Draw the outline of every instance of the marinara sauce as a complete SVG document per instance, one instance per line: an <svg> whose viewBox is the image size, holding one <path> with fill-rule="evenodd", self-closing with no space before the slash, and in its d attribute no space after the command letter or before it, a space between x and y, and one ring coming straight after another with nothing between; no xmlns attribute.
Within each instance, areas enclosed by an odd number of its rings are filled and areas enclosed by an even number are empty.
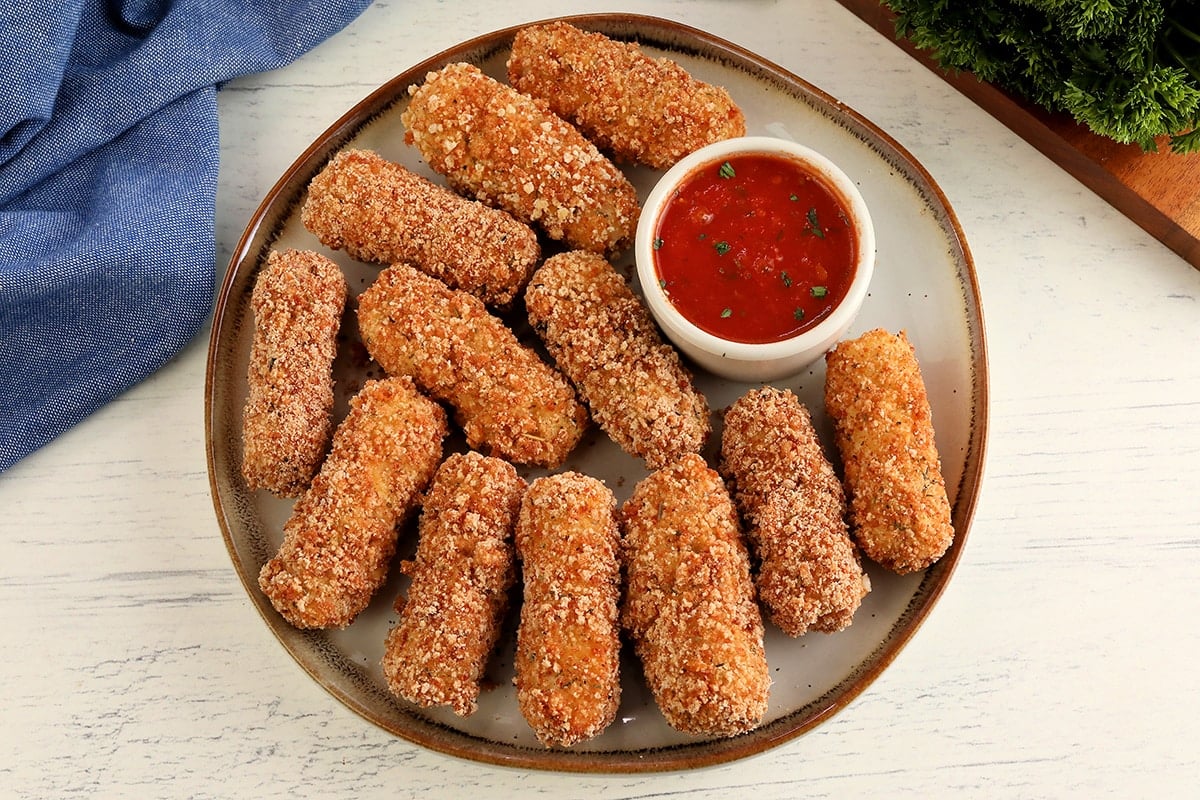
<svg viewBox="0 0 1200 800"><path fill-rule="evenodd" d="M765 343L783 340L818 324L843 299L854 276L858 243L843 199L795 159L765 153L739 155L704 166L687 177L659 216L653 246L656 273L673 306L697 327L722 338L743 343Z"/></svg>

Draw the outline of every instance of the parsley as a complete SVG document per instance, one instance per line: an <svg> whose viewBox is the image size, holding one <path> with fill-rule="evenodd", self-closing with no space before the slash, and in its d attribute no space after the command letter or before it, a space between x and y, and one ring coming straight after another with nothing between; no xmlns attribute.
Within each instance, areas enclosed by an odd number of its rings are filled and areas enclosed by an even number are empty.
<svg viewBox="0 0 1200 800"><path fill-rule="evenodd" d="M719 177L723 179L728 179L735 176L735 171L731 164L727 161L720 166L718 173Z"/></svg>
<svg viewBox="0 0 1200 800"><path fill-rule="evenodd" d="M946 72L964 71L1054 112L1066 113L1099 135L1120 143L1135 143L1144 151L1157 151L1156 137L1169 136L1171 148L1177 152L1200 152L1200 44L1196 3L1161 0L1073 0L982 0L972 3L948 3L943 0L884 0L896 15L896 33L932 55Z"/></svg>
<svg viewBox="0 0 1200 800"><path fill-rule="evenodd" d="M817 211L815 207L809 209L806 215L808 222L808 226L806 230L819 238L825 238L825 234L819 223Z"/></svg>
<svg viewBox="0 0 1200 800"><path fill-rule="evenodd" d="M827 287L823 286L813 286L810 290L811 296L815 298L824 298L827 294Z"/></svg>
<svg viewBox="0 0 1200 800"><path fill-rule="evenodd" d="M805 314L804 309L798 307L793 311L793 316L796 321L802 320Z"/></svg>
<svg viewBox="0 0 1200 800"><path fill-rule="evenodd" d="M790 201L794 202L798 201L798 197L795 193L791 193L789 197Z"/></svg>
<svg viewBox="0 0 1200 800"><path fill-rule="evenodd" d="M783 283L786 288L790 288L792 285L792 279L786 271L782 271L781 274L781 278Z"/></svg>
<svg viewBox="0 0 1200 800"><path fill-rule="evenodd" d="M728 318L732 316L732 310L729 308L724 308L720 315L722 319Z"/></svg>
<svg viewBox="0 0 1200 800"><path fill-rule="evenodd" d="M661 238L656 238L652 241L652 246L654 250L659 250L663 245L665 241Z"/></svg>
<svg viewBox="0 0 1200 800"><path fill-rule="evenodd" d="M715 249L718 255L723 255L727 253L732 247L725 241L719 241L714 245L714 249Z"/></svg>

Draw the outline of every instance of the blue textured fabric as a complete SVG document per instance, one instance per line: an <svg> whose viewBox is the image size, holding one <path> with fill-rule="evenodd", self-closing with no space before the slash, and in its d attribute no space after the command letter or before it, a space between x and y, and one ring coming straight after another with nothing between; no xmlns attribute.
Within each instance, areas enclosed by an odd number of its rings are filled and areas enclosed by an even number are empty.
<svg viewBox="0 0 1200 800"><path fill-rule="evenodd" d="M349 23L371 0L39 0L0 4L0 472L159 368L195 336L210 314L215 274L215 203L219 150L216 93L222 81L283 66Z"/></svg>

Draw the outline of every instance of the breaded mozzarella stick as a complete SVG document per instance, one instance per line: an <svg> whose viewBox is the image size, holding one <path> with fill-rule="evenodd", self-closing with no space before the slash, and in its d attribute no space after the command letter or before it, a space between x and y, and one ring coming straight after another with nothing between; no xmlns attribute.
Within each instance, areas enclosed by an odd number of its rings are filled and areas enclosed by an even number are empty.
<svg viewBox="0 0 1200 800"><path fill-rule="evenodd" d="M504 212L460 196L371 151L349 150L338 153L311 182L301 216L304 226L329 248L342 249L358 260L386 264L406 262L453 287L471 293L490 305L510 306L540 258L540 247L533 230Z"/></svg>
<svg viewBox="0 0 1200 800"><path fill-rule="evenodd" d="M572 471L534 480L523 499L516 532L516 546L522 566L524 595L518 632L514 681L521 713L544 745L566 747L601 734L614 719L620 701L619 656L620 541L613 494L599 481Z"/></svg>
<svg viewBox="0 0 1200 800"><path fill-rule="evenodd" d="M725 89L696 80L679 65L667 58L654 59L644 54L636 44L616 41L602 34L583 31L562 21L523 28L516 34L507 67L510 84L522 92L545 101L554 113L577 126L584 135L622 160L643 164L655 169L667 169L684 156L712 142L746 135L745 117Z"/></svg>
<svg viewBox="0 0 1200 800"><path fill-rule="evenodd" d="M264 488L283 497L297 497L306 489L324 457L332 433L333 389L332 364L336 354L336 341L347 296L347 284L337 264L318 254L304 250L271 251L250 296L255 323L248 374L248 395L243 414L243 450L242 473L250 489Z"/></svg>
<svg viewBox="0 0 1200 800"><path fill-rule="evenodd" d="M415 560L402 565L412 579L406 596L399 599L396 607L401 616L386 638L383 667L388 687L396 695L424 707L448 705L461 717L475 712L487 661L498 639L508 602L508 592L515 580L513 530L526 484L509 463L474 452L450 455L436 473L424 501L419 526L419 540Z"/></svg>
<svg viewBox="0 0 1200 800"><path fill-rule="evenodd" d="M751 579L749 557L739 529L736 512L722 479L698 455L692 454L640 481L621 511L624 534L623 551L627 582L621 624L631 635L647 681L668 724L688 734L734 736L759 726L766 711L770 681L763 643L764 628Z"/></svg>
<svg viewBox="0 0 1200 800"><path fill-rule="evenodd" d="M358 321L367 352L391 375L408 375L434 397L453 406L471 447L517 463L554 467L560 465L581 438L587 423L587 414L567 380L515 337L499 319L490 315L478 298L456 291L406 265L400 263L381 272L372 285L359 298Z"/></svg>
<svg viewBox="0 0 1200 800"><path fill-rule="evenodd" d="M542 339L560 369L573 382L597 423L627 452L644 459L649 469L661 468L689 452L700 452L710 432L709 410L704 396L694 388L693 378L671 346L663 342L648 311L626 283L602 256L582 251L573 251L550 257L535 274L526 293L526 306L531 324Z"/></svg>
<svg viewBox="0 0 1200 800"><path fill-rule="evenodd" d="M410 379L401 377L367 382L351 402L350 412L334 433L332 450L306 493L297 501L283 531L284 539L278 554L264 565L259 576L259 586L286 621L300 628L344 628L356 618L384 582L397 539L397 527L414 507L440 461L447 428L444 410L418 392Z"/></svg>
<svg viewBox="0 0 1200 800"><path fill-rule="evenodd" d="M639 212L636 190L623 174L571 125L552 113L543 104L491 78L472 65L457 62L427 76L423 85L413 88L409 106L400 117L406 128L406 141L416 146L433 171L445 175L450 185L463 194L507 211L521 221L539 225L551 239L562 240L572 248L610 254L626 249L632 240Z"/></svg>
<svg viewBox="0 0 1200 800"><path fill-rule="evenodd" d="M747 525L747 536L760 563L756 581L760 599L774 624L794 638L810 630L833 632L847 628L871 584L848 532L843 487L823 451L806 408L792 392L764 386L744 394L726 411L721 445L722 467Z"/></svg>
<svg viewBox="0 0 1200 800"><path fill-rule="evenodd" d="M896 335L880 328L839 344L826 355L825 405L834 423L837 446L841 454L854 536L866 556L900 575L924 569L939 559L951 545L954 536L950 506L936 446L929 402L915 352L903 331Z"/></svg>

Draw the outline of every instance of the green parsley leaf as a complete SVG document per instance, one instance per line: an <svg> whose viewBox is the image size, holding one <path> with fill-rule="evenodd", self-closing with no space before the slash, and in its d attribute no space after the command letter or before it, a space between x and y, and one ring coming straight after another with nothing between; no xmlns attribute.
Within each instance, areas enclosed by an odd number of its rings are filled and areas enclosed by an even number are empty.
<svg viewBox="0 0 1200 800"><path fill-rule="evenodd" d="M1172 151L1200 150L1200 136L1194 135L1200 126L1200 76L1196 69L1200 46L1196 2L1090 0L1031 2L948 3L943 0L890 0L885 4L897 14L895 29L934 58L945 73L965 72L1057 112L1064 110L1093 133L1152 152L1160 149L1162 136L1170 135Z"/></svg>
<svg viewBox="0 0 1200 800"><path fill-rule="evenodd" d="M827 287L823 286L813 286L810 291L811 296L815 298L824 298L827 294Z"/></svg>
<svg viewBox="0 0 1200 800"><path fill-rule="evenodd" d="M825 236L824 232L820 226L816 209L814 208L810 208L806 215L809 225L809 229L811 233L819 238L824 238Z"/></svg>
<svg viewBox="0 0 1200 800"><path fill-rule="evenodd" d="M803 319L805 314L804 309L800 308L796 308L793 313L794 319L798 321Z"/></svg>
<svg viewBox="0 0 1200 800"><path fill-rule="evenodd" d="M661 238L656 238L652 241L652 246L654 250L659 250L663 245L665 241Z"/></svg>
<svg viewBox="0 0 1200 800"><path fill-rule="evenodd" d="M725 241L720 241L715 244L714 247L718 255L723 255L727 253L732 247Z"/></svg>
<svg viewBox="0 0 1200 800"><path fill-rule="evenodd" d="M721 313L721 318L728 318L732 316L732 310L729 308L725 308Z"/></svg>
<svg viewBox="0 0 1200 800"><path fill-rule="evenodd" d="M720 178L727 179L735 177L735 171L731 164L727 161L720 166L718 174Z"/></svg>
<svg viewBox="0 0 1200 800"><path fill-rule="evenodd" d="M781 274L781 278L783 283L786 288L790 288L792 285L792 279L786 271L782 271Z"/></svg>

